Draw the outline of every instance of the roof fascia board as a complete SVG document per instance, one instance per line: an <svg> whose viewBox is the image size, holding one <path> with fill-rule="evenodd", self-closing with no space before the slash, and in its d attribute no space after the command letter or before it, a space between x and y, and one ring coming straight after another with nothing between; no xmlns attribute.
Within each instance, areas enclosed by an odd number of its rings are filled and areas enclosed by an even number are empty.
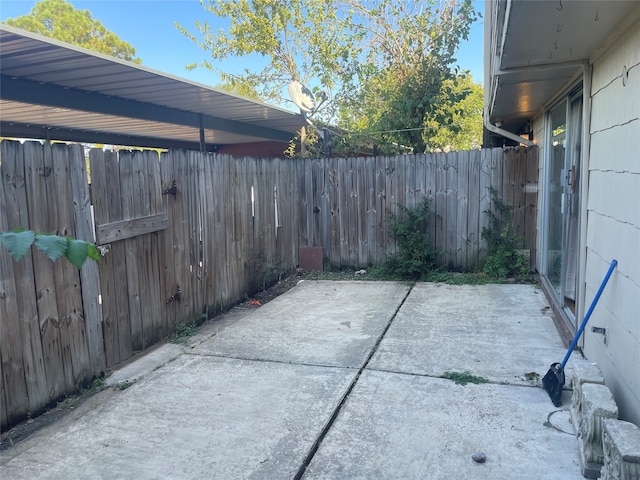
<svg viewBox="0 0 640 480"><path fill-rule="evenodd" d="M14 78L3 75L0 78L0 91L3 98L27 103L99 113L186 126L199 129L202 125L205 129L209 129L241 134L271 140L290 142L293 135L288 132L231 120L224 119L203 114L201 119L200 114L162 106L128 100L118 97L112 97L101 94L69 89L55 85L45 84Z"/></svg>

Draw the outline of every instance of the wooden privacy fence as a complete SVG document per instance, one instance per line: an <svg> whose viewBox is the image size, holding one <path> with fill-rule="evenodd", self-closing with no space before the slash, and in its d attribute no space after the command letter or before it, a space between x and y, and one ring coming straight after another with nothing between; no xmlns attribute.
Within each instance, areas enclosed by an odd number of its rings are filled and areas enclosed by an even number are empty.
<svg viewBox="0 0 640 480"><path fill-rule="evenodd" d="M325 262L336 268L359 268L380 263L396 247L389 237L387 221L389 212L398 213L400 204L411 209L426 196L430 199L434 218L429 231L432 242L444 253L439 263L451 269L475 270L481 267L486 256L486 243L481 239L482 229L488 225L488 217L484 212L491 208L490 186L513 209L511 223L514 231L522 237L534 260L538 171L536 148L496 148L492 149L394 157L379 157L340 159L318 159L297 161L298 203L297 219L300 245L323 247Z"/></svg>
<svg viewBox="0 0 640 480"><path fill-rule="evenodd" d="M298 263L298 246L321 246L326 262L334 267L363 267L381 262L394 245L388 236L387 215L401 204L411 208L425 196L431 198L435 216L430 229L431 239L444 251L442 262L454 268L478 269L486 252L480 236L488 217L482 212L490 207L489 185L514 209L512 222L534 256L537 179L536 151L517 148L413 156L345 159L272 159L240 158L186 151L155 152L90 150L90 189L83 146L4 141L0 142L0 232L18 227L72 236L99 244L105 253L101 263L87 262L80 271L65 261L51 262L35 248L17 263L0 247L0 414L3 427L41 409L111 367L172 334L178 323L191 324L223 311L244 298L275 274L292 270Z"/></svg>

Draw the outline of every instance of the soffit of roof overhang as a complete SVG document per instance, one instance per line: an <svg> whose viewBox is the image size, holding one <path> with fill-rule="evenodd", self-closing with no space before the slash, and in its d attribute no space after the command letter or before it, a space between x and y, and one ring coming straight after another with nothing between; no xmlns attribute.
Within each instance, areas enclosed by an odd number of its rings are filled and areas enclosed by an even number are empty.
<svg viewBox="0 0 640 480"><path fill-rule="evenodd" d="M638 14L640 1L598 0L563 0L543 1L501 0L485 2L485 68L486 101L489 107L491 123L500 123L504 129L515 132L523 131L524 125L541 111L556 94L581 75L583 63L589 60L602 47L621 24Z"/></svg>
<svg viewBox="0 0 640 480"><path fill-rule="evenodd" d="M3 132L26 133L41 130L50 132L63 131L72 136L75 130L82 137L94 135L97 143L106 143L98 137L115 138L124 134L126 138L156 138L197 146L200 138L200 126L204 126L206 143L225 144L252 143L266 140L288 142L303 125L303 117L289 111L155 71L147 68L4 25L0 25L0 108Z"/></svg>

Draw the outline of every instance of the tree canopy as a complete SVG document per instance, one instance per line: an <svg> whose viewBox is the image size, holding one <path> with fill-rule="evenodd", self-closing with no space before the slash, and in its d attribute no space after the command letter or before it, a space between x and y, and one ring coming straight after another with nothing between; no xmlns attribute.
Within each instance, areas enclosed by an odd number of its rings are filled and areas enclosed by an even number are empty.
<svg viewBox="0 0 640 480"><path fill-rule="evenodd" d="M281 102L287 100L281 93L283 88L293 81L299 81L303 83L316 82L331 91L345 78L349 78L352 74L343 70L352 67L356 59L356 52L349 21L350 15L335 9L335 0L244 0L211 0L202 3L206 11L219 19L226 19L229 24L227 29L214 30L207 21L198 21L194 24L198 32L193 33L181 24L175 24L181 32L209 53L210 57L202 62L190 65L186 68L205 67L217 72L221 77L224 85L230 86L236 91L246 90L257 93L262 99ZM245 57L250 64L252 58L266 59L267 64L260 70L246 68L243 73L232 75L220 68L214 66L215 61L225 60L231 57Z"/></svg>
<svg viewBox="0 0 640 480"><path fill-rule="evenodd" d="M452 125L440 125L434 120L426 121L425 125L429 132L429 150L439 150L443 151L458 150L468 150L480 148L482 143L483 125L484 91L482 85L474 83L471 74L458 76L455 80L448 80L447 82L451 88L459 93L467 92L466 96L451 106L444 104L442 108L450 108L452 112Z"/></svg>
<svg viewBox="0 0 640 480"><path fill-rule="evenodd" d="M178 24L180 30L209 53L210 58L190 67L204 66L216 71L216 62L230 58L259 58L266 61L266 66L258 71L248 68L242 74L230 75L217 68L225 84L232 86L236 92L252 91L265 100L284 102L288 100L282 90L290 81L301 81L315 91L322 89L329 91L332 100L321 118L366 138L387 150L399 148L420 153L445 140L432 138L446 129L453 135L459 133L467 105L461 102L474 89L458 87L468 83L457 69L455 54L462 40L467 39L471 25L478 17L471 0L210 0L202 4L208 12L228 22L228 29L214 30L207 21L197 22L195 33Z"/></svg>
<svg viewBox="0 0 640 480"><path fill-rule="evenodd" d="M33 8L29 14L12 19L8 19L4 22L9 25L89 49L101 53L125 60L140 64L142 60L135 57L135 49L128 43L122 40L114 33L110 31L99 21L93 18L89 10L76 10L73 5L63 0L40 0Z"/></svg>

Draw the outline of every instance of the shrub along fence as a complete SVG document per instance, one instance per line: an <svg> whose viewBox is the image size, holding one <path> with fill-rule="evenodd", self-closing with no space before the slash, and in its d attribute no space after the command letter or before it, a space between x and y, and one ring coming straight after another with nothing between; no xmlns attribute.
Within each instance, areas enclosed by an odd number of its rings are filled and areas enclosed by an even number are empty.
<svg viewBox="0 0 640 480"><path fill-rule="evenodd" d="M19 227L77 237L100 245L105 253L101 263L87 262L80 271L64 260L52 263L36 248L17 263L0 247L0 365L2 380L0 419L3 427L37 411L120 362L171 334L179 323L190 324L220 313L298 264L298 246L322 246L326 264L336 268L358 268L381 262L394 245L387 232L388 211L397 212L398 205L415 206L425 195L431 199L435 216L429 232L435 245L443 250L441 263L452 268L477 270L487 252L481 234L490 206L489 185L513 208L512 224L534 256L537 166L535 151L518 148L408 156L342 159L284 159L233 157L187 151L151 152L90 150L90 188L82 145L0 142L0 232Z"/></svg>

